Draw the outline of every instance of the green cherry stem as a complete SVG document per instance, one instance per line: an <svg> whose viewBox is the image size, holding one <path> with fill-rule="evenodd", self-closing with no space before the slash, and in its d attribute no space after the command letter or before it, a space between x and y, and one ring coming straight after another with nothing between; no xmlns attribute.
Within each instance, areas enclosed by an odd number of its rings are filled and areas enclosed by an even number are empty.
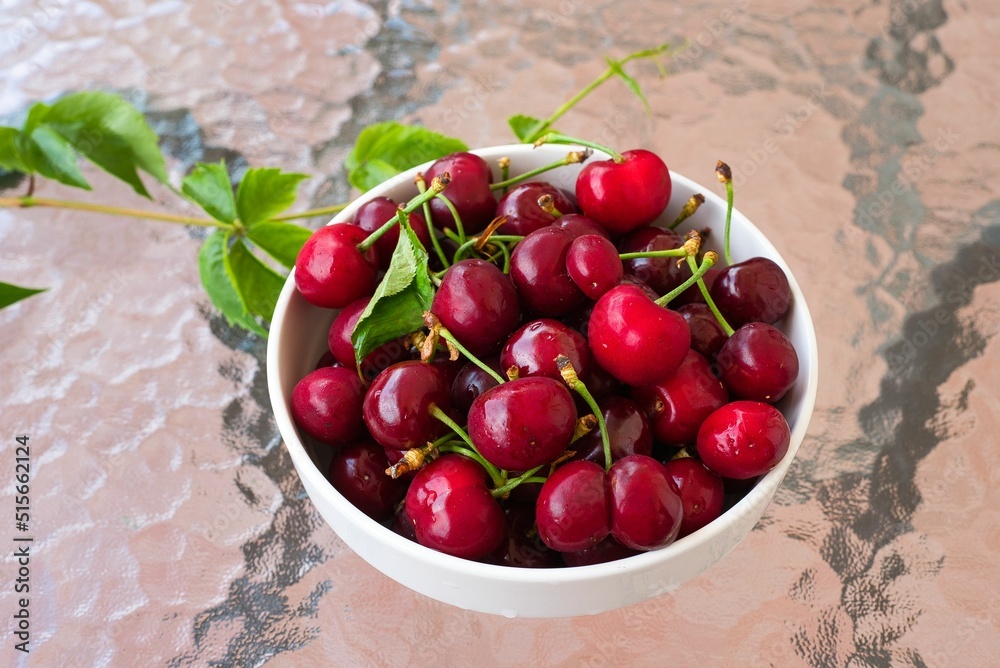
<svg viewBox="0 0 1000 668"><path fill-rule="evenodd" d="M442 326L438 330L440 337L453 346L464 356L481 369L490 375L500 383L507 382L503 377L467 350L454 336L448 329Z"/></svg>
<svg viewBox="0 0 1000 668"><path fill-rule="evenodd" d="M490 189L494 191L499 190L505 190L509 187L528 180L538 175L566 165L577 164L583 162L592 155L592 151L588 149L583 151L571 151L564 158L549 164L530 170L519 175L490 185Z"/></svg>
<svg viewBox="0 0 1000 668"><path fill-rule="evenodd" d="M705 201L704 195L697 193L689 198L683 207L681 211L673 223L668 228L672 230L679 226L684 221L696 212L698 209Z"/></svg>
<svg viewBox="0 0 1000 668"><path fill-rule="evenodd" d="M535 148L544 144L553 144L576 145L582 146L601 151L611 156L614 162L620 164L624 162L624 159L620 153L608 147L586 140L580 139L554 132L550 132L537 139L534 143Z"/></svg>
<svg viewBox="0 0 1000 668"><path fill-rule="evenodd" d="M504 498L516 487L534 477L534 475L546 465L540 465L527 471L519 476L509 480L502 486L491 490L491 495L495 498Z"/></svg>
<svg viewBox="0 0 1000 668"><path fill-rule="evenodd" d="M691 276L680 285L665 295L654 301L657 305L665 307L670 301L678 296L688 288L700 280L707 270L716 264L718 260L718 254L714 251L707 251L704 255L701 265L694 270Z"/></svg>
<svg viewBox="0 0 1000 668"><path fill-rule="evenodd" d="M697 284L708 306L714 315L727 336L732 336L734 330L725 319L712 298L702 278L698 278ZM687 261L693 275L697 272L697 264L693 256L688 256Z"/></svg>
<svg viewBox="0 0 1000 668"><path fill-rule="evenodd" d="M429 411L432 416L446 425L469 446L469 452L464 453L474 459L483 466L490 476L495 486L499 487L506 483L506 478L497 467L484 458L473 443L467 432L453 420L435 404L431 404ZM440 450L450 449L450 446L440 446Z"/></svg>
<svg viewBox="0 0 1000 668"><path fill-rule="evenodd" d="M435 252L444 269L447 270L450 266L448 259L441 246L434 227L428 200L422 203L422 209L431 242ZM420 194L426 193L427 188L426 181L422 174L418 173L414 180L416 186Z"/></svg>
<svg viewBox="0 0 1000 668"><path fill-rule="evenodd" d="M498 165L500 169L501 177L501 182L507 181L509 177L510 161L509 157L503 156L498 161ZM502 189L502 194L506 194L508 188L504 187Z"/></svg>
<svg viewBox="0 0 1000 668"><path fill-rule="evenodd" d="M607 427L601 410L598 404L583 382L579 378L569 358L563 355L558 355L555 360L561 376L568 386L579 394L591 409L600 429L605 460L605 471L609 470L611 466L611 450Z"/></svg>
<svg viewBox="0 0 1000 668"><path fill-rule="evenodd" d="M733 264L730 248L730 232L734 198L734 194L731 168L725 163L719 160L716 167L716 173L718 180L726 186L727 196L727 209L724 232L724 258L728 266Z"/></svg>
<svg viewBox="0 0 1000 668"><path fill-rule="evenodd" d="M424 202L441 193L450 181L450 174L444 173L434 178L429 188L412 199L400 210L403 214L408 215L422 206ZM364 253L383 235L398 223L399 218L398 214L372 232L361 242L356 246L360 253Z"/></svg>
<svg viewBox="0 0 1000 668"><path fill-rule="evenodd" d="M434 196L446 204L454 220L457 233L457 237L455 239L460 245L465 243L466 239L464 228L460 215L453 204L445 195L439 193Z"/></svg>

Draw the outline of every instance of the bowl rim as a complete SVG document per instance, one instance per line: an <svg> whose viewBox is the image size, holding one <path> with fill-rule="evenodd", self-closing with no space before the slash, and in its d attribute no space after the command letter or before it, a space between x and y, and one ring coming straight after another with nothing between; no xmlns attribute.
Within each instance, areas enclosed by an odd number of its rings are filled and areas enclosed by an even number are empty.
<svg viewBox="0 0 1000 668"><path fill-rule="evenodd" d="M807 350L799 353L810 360L807 376L797 379L805 384L799 407L799 418L791 432L788 452L774 468L759 479L752 489L718 519L665 547L604 563L539 569L518 568L474 561L446 554L421 545L402 536L364 514L338 492L311 458L299 436L291 416L289 404L280 387L279 357L283 336L281 321L295 292L294 269L289 273L276 304L267 346L266 363L270 401L282 440L292 459L298 475L308 479L309 486L325 491L335 509L351 524L369 524L378 541L414 563L432 562L461 576L527 584L554 584L598 580L615 574L646 571L681 554L718 539L729 529L737 517L750 513L762 502L767 506L778 487L805 437L814 409L818 388L818 349L814 322L798 282L780 253L754 223L734 207L733 216L771 255L788 277L794 308L802 311ZM348 221L366 200L411 182L417 171L426 171L432 160L393 177L358 197L331 219L326 225ZM533 150L531 144L507 144L468 150L488 160L529 150L555 151L561 155L575 147L562 145L544 145ZM672 183L681 183L725 208L727 202L715 192L687 177L671 170ZM596 150L591 160L609 156Z"/></svg>

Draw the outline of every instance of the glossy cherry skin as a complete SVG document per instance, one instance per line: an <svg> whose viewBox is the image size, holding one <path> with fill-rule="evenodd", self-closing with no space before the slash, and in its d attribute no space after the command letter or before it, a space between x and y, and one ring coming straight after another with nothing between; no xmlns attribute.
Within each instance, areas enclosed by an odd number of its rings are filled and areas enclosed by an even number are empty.
<svg viewBox="0 0 1000 668"><path fill-rule="evenodd" d="M623 276L623 266L616 248L607 238L597 235L583 235L576 238L569 246L566 259L567 273L585 295L591 299L596 300L613 287L620 283Z"/></svg>
<svg viewBox="0 0 1000 668"><path fill-rule="evenodd" d="M517 185L501 198L496 207L495 216L506 216L506 221L497 231L502 234L526 235L538 229L549 226L559 218L556 214L547 212L539 206L538 199L544 195L552 196L555 210L563 214L572 214L577 212L577 207L566 192L548 183L540 182L528 182Z"/></svg>
<svg viewBox="0 0 1000 668"><path fill-rule="evenodd" d="M734 397L758 401L775 402L781 399L794 384L799 372L799 363L796 351L789 340L781 331L770 325L758 322L744 325L735 331L722 347L717 357L717 361L720 377Z"/></svg>
<svg viewBox="0 0 1000 668"><path fill-rule="evenodd" d="M341 308L362 297L371 296L374 292L379 263L376 251L373 247L363 254L356 247L368 234L358 226L342 223L327 226L315 231L305 243L297 256L295 270L295 281L297 289L307 301L314 305L332 309Z"/></svg>
<svg viewBox="0 0 1000 668"><path fill-rule="evenodd" d="M395 507L405 496L408 484L403 478L393 479L384 472L389 464L384 448L370 439L362 439L343 448L333 456L328 471L328 478L333 486L349 501L360 510L373 519L380 522L392 518L395 512Z"/></svg>
<svg viewBox="0 0 1000 668"><path fill-rule="evenodd" d="M391 366L378 375L369 388L364 400L363 409L364 420L372 436L384 447L399 450L425 445L428 441L432 441L444 431L445 425L431 415L430 410L432 403L446 413L450 410L451 380L443 370L436 365L410 359Z"/></svg>
<svg viewBox="0 0 1000 668"><path fill-rule="evenodd" d="M450 174L451 180L442 193L446 197L452 202L460 216L466 234L474 234L484 229L493 218L497 202L489 187L492 182L492 174L489 164L481 157L465 152L459 152L441 158L433 163L424 176L429 186L433 178L444 173ZM432 218L436 229L456 229L454 218L446 204L437 198L432 198L429 203Z"/></svg>
<svg viewBox="0 0 1000 668"><path fill-rule="evenodd" d="M683 505L680 497L675 490L670 476L663 464L649 456L632 455L616 462L608 472L611 506L611 524L612 534L617 541L628 548L646 551L663 547L674 541L679 534L683 512Z"/></svg>
<svg viewBox="0 0 1000 668"><path fill-rule="evenodd" d="M361 228L370 234L397 215L399 205L388 197L375 197L362 204L355 213L354 224ZM394 251L398 242L400 230L398 224L384 233L374 244L382 270L387 269ZM430 234L425 220L420 213L414 212L409 215L409 223L415 234L425 248L430 248Z"/></svg>
<svg viewBox="0 0 1000 668"><path fill-rule="evenodd" d="M576 184L576 196L582 212L600 224L614 236L622 236L635 229L651 223L664 211L670 199L672 184L667 165L655 154L647 150L639 149L622 153L623 162L619 164L610 159L588 162L579 173Z"/></svg>
<svg viewBox="0 0 1000 668"><path fill-rule="evenodd" d="M697 440L697 450L700 458L709 469L722 477L743 480L762 475L775 467L787 453L790 441L790 431L784 416L772 405L761 402L739 400L725 405L711 414L701 426Z"/></svg>
<svg viewBox="0 0 1000 668"><path fill-rule="evenodd" d="M689 303L676 309L687 321L691 334L691 348L709 360L714 360L728 338L711 309L705 303Z"/></svg>
<svg viewBox="0 0 1000 668"><path fill-rule="evenodd" d="M608 232L595 221L581 214L574 213L561 216L550 226L566 230L571 233L575 237L591 234L610 238Z"/></svg>
<svg viewBox="0 0 1000 668"><path fill-rule="evenodd" d="M633 401L624 397L612 396L601 403L602 413L607 429L611 448L612 462L634 454L652 455L653 435L648 421L639 406ZM599 429L595 429L573 443L569 448L575 451L574 460L587 460L603 465L605 461L602 437Z"/></svg>
<svg viewBox="0 0 1000 668"><path fill-rule="evenodd" d="M783 317L788 311L791 301L790 285L784 271L772 260L762 257L754 257L723 269L713 283L710 293L714 302L734 329L750 322L762 322L773 324Z"/></svg>
<svg viewBox="0 0 1000 668"><path fill-rule="evenodd" d="M364 425L361 419L362 404L365 394L365 387L354 370L343 367L322 367L309 373L294 386L291 397L291 413L298 427L309 436L323 443L331 445L344 445L360 437L364 432Z"/></svg>
<svg viewBox="0 0 1000 668"><path fill-rule="evenodd" d="M640 551L630 549L617 542L613 536L609 536L593 547L577 552L565 552L561 553L565 565L571 567L584 566L614 561L638 554Z"/></svg>
<svg viewBox="0 0 1000 668"><path fill-rule="evenodd" d="M516 368L518 377L545 376L561 382L561 375L555 360L557 356L563 355L567 357L580 378L586 382L589 377L591 362L591 355L585 339L580 333L559 321L545 318L528 322L512 334L505 344L501 352L500 365L505 372L512 367Z"/></svg>
<svg viewBox="0 0 1000 668"><path fill-rule="evenodd" d="M351 339L351 335L362 313L370 301L370 297L364 297L344 307L333 321L328 336L328 344L331 352L336 361L348 368L357 368L355 361L355 352ZM370 382L384 369L407 358L410 351L404 340L400 339L385 344L373 351L362 361L362 374L366 381Z"/></svg>
<svg viewBox="0 0 1000 668"><path fill-rule="evenodd" d="M483 260L469 259L455 263L444 275L433 301L431 309L445 327L475 356L482 357L496 353L519 322L520 310L516 290L509 278L496 266Z"/></svg>
<svg viewBox="0 0 1000 668"><path fill-rule="evenodd" d="M498 549L506 534L506 524L504 514L499 504L491 495L486 485L485 473L479 464L461 455L448 453L433 461L418 472L406 493L406 512L413 524L416 541L422 545L451 555L468 559L481 559Z"/></svg>
<svg viewBox="0 0 1000 668"><path fill-rule="evenodd" d="M623 264L625 272L643 281L660 295L666 294L684 282L686 265L678 266L678 258L668 257L650 257L625 260ZM627 253L671 250L683 247L684 242L680 235L671 230L651 226L637 229L625 237L621 243L621 253Z"/></svg>
<svg viewBox="0 0 1000 668"><path fill-rule="evenodd" d="M595 547L609 535L611 530L610 486L604 468L592 462L584 461L570 461L557 468L542 486L536 505L536 523L539 536L546 545L561 552L576 552Z"/></svg>
<svg viewBox="0 0 1000 668"><path fill-rule="evenodd" d="M709 471L699 460L689 457L668 460L664 465L683 504L683 517L678 538L686 536L709 523L721 515L725 498L724 479Z"/></svg>
<svg viewBox="0 0 1000 668"><path fill-rule="evenodd" d="M498 381L491 375L472 362L466 362L459 371L452 384L451 397L452 407L464 414L467 413L473 402L478 396L487 390L498 385ZM499 359L495 356L482 361L503 377Z"/></svg>
<svg viewBox="0 0 1000 668"><path fill-rule="evenodd" d="M645 411L657 442L667 446L680 447L695 442L700 427L705 418L728 401L728 393L722 382L715 376L705 358L693 350L689 350L676 372L664 381L652 385L632 389L631 395Z"/></svg>
<svg viewBox="0 0 1000 668"><path fill-rule="evenodd" d="M622 283L604 295L595 305L589 321L588 334L591 351L596 362L623 383L634 386L649 385L666 379L678 369L690 346L690 331L684 318L677 313L656 305L640 288Z"/></svg>
<svg viewBox="0 0 1000 668"><path fill-rule="evenodd" d="M518 296L525 310L537 316L557 318L569 313L584 302L586 297L569 276L566 267L566 257L569 246L575 237L568 231L554 227L547 227L527 235L515 248L511 257L510 276L516 287Z"/></svg>
<svg viewBox="0 0 1000 668"><path fill-rule="evenodd" d="M468 434L484 458L501 469L522 471L551 462L564 452L572 437L577 416L573 399L565 385L550 378L536 376L510 381L486 391L474 400L468 414Z"/></svg>

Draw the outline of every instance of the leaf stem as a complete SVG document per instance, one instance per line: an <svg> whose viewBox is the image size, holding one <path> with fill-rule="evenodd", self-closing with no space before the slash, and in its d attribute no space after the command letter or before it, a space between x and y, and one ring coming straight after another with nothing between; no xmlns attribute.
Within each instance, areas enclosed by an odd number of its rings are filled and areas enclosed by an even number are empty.
<svg viewBox="0 0 1000 668"><path fill-rule="evenodd" d="M610 67L571 98L557 108L528 139L529 142L536 140L548 131L554 123L595 89L616 74L616 68ZM618 61L619 67L633 60L645 58L653 58L663 54L668 50L669 46L665 44L653 49L643 50L631 54Z"/></svg>
<svg viewBox="0 0 1000 668"><path fill-rule="evenodd" d="M516 176L490 185L490 189L494 191L499 190L505 190L512 186L530 179L538 175L565 165L581 163L591 156L592 151L588 149L584 151L571 151L563 158L550 164L533 169Z"/></svg>
<svg viewBox="0 0 1000 668"><path fill-rule="evenodd" d="M279 222L312 217L335 214L338 213L347 207L349 203L338 204L294 213L285 214L268 219L268 222Z"/></svg>
<svg viewBox="0 0 1000 668"><path fill-rule="evenodd" d="M236 229L234 225L208 218L197 218L166 213L117 207L83 202L26 196L18 198L0 198L0 208L18 208L49 207L93 212L117 216L139 218L171 223L207 227L212 227L230 230Z"/></svg>

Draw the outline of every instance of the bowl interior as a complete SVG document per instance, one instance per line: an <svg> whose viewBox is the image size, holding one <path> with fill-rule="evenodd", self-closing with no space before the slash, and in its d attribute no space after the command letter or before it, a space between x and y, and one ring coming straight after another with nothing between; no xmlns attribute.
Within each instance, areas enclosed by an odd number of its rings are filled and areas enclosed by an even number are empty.
<svg viewBox="0 0 1000 668"><path fill-rule="evenodd" d="M532 570L489 565L452 557L415 544L365 516L326 482L325 473L331 454L305 444L291 417L289 397L295 384L312 369L326 349L327 333L336 312L311 306L295 291L293 275L287 279L273 316L267 352L268 385L273 411L285 444L303 484L318 510L341 538L366 561L390 577L418 592L463 608L507 616L554 617L598 613L632 604L673 589L722 558L751 530L767 507L804 437L813 408L817 387L817 351L813 324L801 290L782 257L758 229L736 209L732 212L731 245L735 262L755 256L769 257L788 275L794 305L780 324L799 354L800 374L795 386L778 405L790 423L791 441L788 453L743 499L710 525L664 548L610 563L571 568ZM710 227L713 233L706 247L720 248L726 208L725 199L681 175L674 173L672 198L660 222L673 221L689 196L701 192L706 202L679 230ZM501 156L510 157L512 175L558 160L570 147L553 146L507 145L473 151L495 166ZM403 202L417 194L412 177L427 164L400 174L365 194L365 198L384 195ZM571 192L582 165L570 165L538 177ZM349 222L362 200L357 200L330 222Z"/></svg>

